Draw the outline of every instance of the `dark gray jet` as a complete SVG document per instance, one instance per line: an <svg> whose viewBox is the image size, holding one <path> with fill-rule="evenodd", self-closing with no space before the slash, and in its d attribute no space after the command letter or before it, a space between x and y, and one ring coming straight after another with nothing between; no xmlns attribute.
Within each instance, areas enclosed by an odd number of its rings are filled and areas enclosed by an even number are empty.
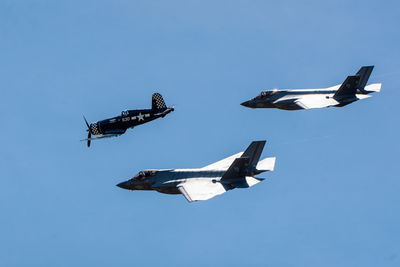
<svg viewBox="0 0 400 267"><path fill-rule="evenodd" d="M358 71L356 75L348 76L343 83L332 87L319 89L276 89L263 91L256 97L251 100L242 103L241 105L251 108L275 108L289 110L309 109L331 107L342 107L358 100L371 97L370 93L375 92L380 92L381 87L380 83L371 84L367 86L366 85L374 66L364 66Z"/></svg>
<svg viewBox="0 0 400 267"><path fill-rule="evenodd" d="M189 202L203 200L207 200L235 188L248 188L258 183L264 179L253 177L267 171L273 171L275 163L275 157L266 158L260 161L259 160L266 141L256 141L251 143L245 152L241 152L217 162L199 169L176 169L154 170L144 170L140 172L132 178L117 185L119 187L130 190L155 190L161 193L170 194L183 194Z"/></svg>

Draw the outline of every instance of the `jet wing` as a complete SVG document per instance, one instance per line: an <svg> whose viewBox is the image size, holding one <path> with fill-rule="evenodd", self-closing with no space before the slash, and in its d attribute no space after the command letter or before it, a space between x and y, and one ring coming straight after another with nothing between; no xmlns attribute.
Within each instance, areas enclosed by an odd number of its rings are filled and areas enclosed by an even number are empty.
<svg viewBox="0 0 400 267"><path fill-rule="evenodd" d="M178 187L179 191L183 194L188 201L191 202L202 200L207 200L221 194L225 193L226 191L224 187L221 183L214 183L210 180L195 180L187 182L181 183Z"/></svg>
<svg viewBox="0 0 400 267"><path fill-rule="evenodd" d="M227 170L231 165L235 159L241 157L241 156L243 153L244 152L240 152L236 154L221 160L206 166L201 169L216 170Z"/></svg>
<svg viewBox="0 0 400 267"><path fill-rule="evenodd" d="M326 99L325 96L317 95L309 95L311 96L306 96L299 98L294 101L295 104L304 109L322 108L338 104L338 102L332 99Z"/></svg>

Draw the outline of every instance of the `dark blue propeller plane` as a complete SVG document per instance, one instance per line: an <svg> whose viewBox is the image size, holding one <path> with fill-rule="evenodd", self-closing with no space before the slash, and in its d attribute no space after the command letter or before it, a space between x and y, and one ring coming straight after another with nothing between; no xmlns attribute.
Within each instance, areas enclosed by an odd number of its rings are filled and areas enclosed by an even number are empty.
<svg viewBox="0 0 400 267"><path fill-rule="evenodd" d="M154 93L152 96L152 109L128 110L122 111L120 116L115 117L100 121L89 124L84 116L84 120L88 128L88 138L80 141L87 141L87 146L90 147L91 141L97 139L112 137L116 137L125 133L127 129L146 123L161 117L164 117L171 112L174 111L174 107L167 107L160 93ZM92 137L93 134L96 137Z"/></svg>

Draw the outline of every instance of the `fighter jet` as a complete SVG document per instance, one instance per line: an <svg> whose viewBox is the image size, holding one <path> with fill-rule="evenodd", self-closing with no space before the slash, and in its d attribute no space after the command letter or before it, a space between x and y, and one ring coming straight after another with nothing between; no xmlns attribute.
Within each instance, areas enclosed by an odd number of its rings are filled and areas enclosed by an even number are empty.
<svg viewBox="0 0 400 267"><path fill-rule="evenodd" d="M160 93L154 93L152 96L152 109L128 110L122 111L120 116L119 116L89 124L84 116L84 118L87 128L88 134L88 138L80 141L87 141L87 145L89 148L92 140L118 136L124 134L128 128L132 128L139 125L146 123L161 117L164 117L171 112L174 111L174 107L167 107ZM94 137L91 135L98 135Z"/></svg>
<svg viewBox="0 0 400 267"><path fill-rule="evenodd" d="M153 190L167 194L183 194L186 199L190 202L202 200L207 200L235 188L248 188L265 179L253 177L267 171L273 171L276 157L272 157L259 161L260 156L266 141L256 141L251 143L245 152L241 152L229 157L204 167L196 169L173 169L151 170L145 170L141 171L132 178L117 185L120 188L131 190Z"/></svg>
<svg viewBox="0 0 400 267"><path fill-rule="evenodd" d="M343 83L332 87L319 89L276 89L263 91L256 97L251 100L241 103L242 106L253 108L276 108L286 110L290 110L309 109L331 107L342 107L358 100L371 97L370 93L375 92L380 92L381 87L381 83L376 83L366 86L368 80L374 66L364 66L358 71L356 75L348 76Z"/></svg>

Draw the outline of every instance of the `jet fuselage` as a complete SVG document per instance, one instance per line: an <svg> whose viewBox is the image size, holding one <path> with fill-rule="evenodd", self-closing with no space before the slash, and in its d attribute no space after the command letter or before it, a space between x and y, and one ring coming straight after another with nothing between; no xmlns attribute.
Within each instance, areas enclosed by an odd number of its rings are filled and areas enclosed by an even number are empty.
<svg viewBox="0 0 400 267"><path fill-rule="evenodd" d="M124 189L133 190L155 190L162 193L171 194L180 194L180 192L176 187L181 183L189 182L189 180L193 181L197 179L200 180L208 180L214 182L219 182L221 178L226 171L224 170L212 170L190 169L174 169L170 170L145 170L140 172L131 179L116 185Z"/></svg>
<svg viewBox="0 0 400 267"><path fill-rule="evenodd" d="M225 188L227 190L240 187L245 188L249 187L263 180L264 179L252 177L265 171L259 170L255 170L255 172L249 173L246 175L236 177L237 182L230 180L229 183L221 180L226 171L227 170L214 170L192 169L173 169L171 170L145 170L140 172L132 178L117 185L118 187L129 190L154 190L161 193L172 194L178 194L182 193L178 189L178 185L183 183L196 182L196 181L200 182L221 183ZM245 183L240 182L244 179ZM236 185L232 187L232 183Z"/></svg>

